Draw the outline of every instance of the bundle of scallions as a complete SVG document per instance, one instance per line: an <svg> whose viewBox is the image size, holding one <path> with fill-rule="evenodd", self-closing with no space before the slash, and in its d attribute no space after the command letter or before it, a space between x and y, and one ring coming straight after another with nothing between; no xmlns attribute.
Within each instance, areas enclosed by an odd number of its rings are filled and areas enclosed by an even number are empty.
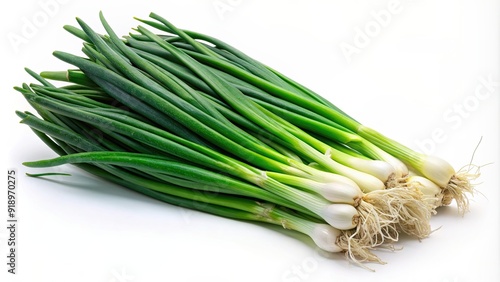
<svg viewBox="0 0 500 282"><path fill-rule="evenodd" d="M380 260L372 251L377 248L391 246L402 232L420 239L431 234L430 218L437 207L449 204L454 198L461 213L468 209L467 193L473 193L472 180L479 174L470 167L457 172L444 160L416 152L359 123L318 94L220 40L200 33L179 29L163 18L153 13L128 35L120 38L100 13L100 19L107 34L99 34L78 18L79 27L65 26L66 30L82 40L84 57L56 51L53 56L74 66L71 70L36 73L26 69L38 82L15 87L38 113L17 112L23 124L27 124L43 142L60 156L54 159L26 162L26 166L43 168L66 164L73 164L90 173L164 202L229 218L270 223L306 234L322 249L329 252L345 252L348 259L358 262ZM50 172L29 175L34 176L51 176ZM51 81L57 81L63 86L55 86Z"/></svg>

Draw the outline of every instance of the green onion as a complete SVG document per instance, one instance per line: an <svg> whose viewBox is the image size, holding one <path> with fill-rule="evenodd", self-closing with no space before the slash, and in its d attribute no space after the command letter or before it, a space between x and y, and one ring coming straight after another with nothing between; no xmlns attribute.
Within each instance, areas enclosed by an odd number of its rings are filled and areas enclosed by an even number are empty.
<svg viewBox="0 0 500 282"><path fill-rule="evenodd" d="M429 220L436 207L455 199L462 211L467 207L467 199L462 192L471 192L470 175L455 172L449 164L437 158L419 154L363 125L311 90L218 39L191 31L181 30L157 14L149 14L153 20L139 21L168 34L157 34L142 25L133 30L139 33L119 38L101 13L100 19L106 34L98 34L82 20L77 18L80 28L65 25L66 30L83 41L83 57L56 50L53 55L75 68L65 71L27 72L40 83L15 87L38 113L39 117L28 112L16 112L22 121L49 147L60 157L23 163L30 168L46 168L66 164L73 164L94 175L164 202L230 218L275 224L308 235L323 251L344 252L351 261L381 261L371 250L396 242L402 232L422 239L431 233ZM60 173L43 172L28 174L34 177L49 177ZM58 88L48 80L66 82Z"/></svg>

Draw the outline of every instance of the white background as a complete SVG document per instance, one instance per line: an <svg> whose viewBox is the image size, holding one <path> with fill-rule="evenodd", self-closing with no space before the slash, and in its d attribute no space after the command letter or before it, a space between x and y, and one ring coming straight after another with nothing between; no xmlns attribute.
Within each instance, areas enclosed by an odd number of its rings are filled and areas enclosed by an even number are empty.
<svg viewBox="0 0 500 282"><path fill-rule="evenodd" d="M231 0L177 1L60 1L48 11L42 7L47 0L11 1L3 10L1 21L2 73L2 172L14 167L19 173L18 202L18 276L7 275L6 187L0 194L0 281L360 281L423 281L434 282L499 281L499 183L498 179L500 30L498 1L442 1L420 0L394 2L366 0L352 1L270 1ZM119 35L125 34L138 24L131 17L146 17L151 10L165 17L181 28L196 30L218 37L324 95L358 120L418 150L427 150L449 160L457 169L468 163L481 136L482 141L474 157L474 163L483 166L478 193L471 203L471 211L462 218L457 214L455 206L444 208L432 220L432 226L440 229L421 242L406 237L401 243L404 249L395 253L377 252L387 265L369 264L377 271L371 272L346 262L341 254L322 258L309 240L292 233L285 233L266 226L233 221L182 209L157 202L96 179L72 167L59 167L51 171L71 172L74 176L47 180L26 178L23 173L36 171L23 167L21 162L56 156L19 122L13 110L32 110L12 86L34 81L22 70L27 66L38 72L44 70L61 70L68 67L50 55L55 49L79 54L82 43L61 29L64 24L76 24L74 19L77 15L99 31L103 30L97 20L100 9ZM375 19L383 10L392 13L381 25ZM356 48L356 53L346 57L340 46ZM481 79L495 81L489 91L481 85ZM368 40L361 40L368 27Z"/></svg>

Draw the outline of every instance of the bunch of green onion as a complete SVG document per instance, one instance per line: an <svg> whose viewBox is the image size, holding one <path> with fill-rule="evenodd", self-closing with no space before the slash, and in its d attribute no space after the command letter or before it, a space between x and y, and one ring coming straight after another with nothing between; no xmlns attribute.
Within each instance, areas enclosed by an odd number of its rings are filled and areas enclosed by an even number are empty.
<svg viewBox="0 0 500 282"><path fill-rule="evenodd" d="M361 124L316 93L222 41L204 34L179 29L163 18L153 13L150 20L138 20L160 31L155 33L140 25L134 32L120 39L100 13L100 18L107 34L99 34L78 18L79 27L65 26L66 30L82 40L85 58L56 50L54 56L72 65L75 69L37 73L26 69L39 83L15 87L37 112L38 116L28 112L16 112L19 116L45 144L58 154L58 158L24 163L29 167L48 167L66 164L73 164L90 173L161 201L229 218L270 223L306 234L322 249L329 252L343 252L353 261L381 261L371 250L397 242L401 232L420 238L426 238L431 232L429 220L437 207L449 204L454 198L461 213L468 209L468 200L465 194L474 191L471 182L478 175L469 169L457 172L443 159L418 153ZM63 86L56 86L49 81L65 81ZM52 173L37 173L30 176L48 176Z"/></svg>

